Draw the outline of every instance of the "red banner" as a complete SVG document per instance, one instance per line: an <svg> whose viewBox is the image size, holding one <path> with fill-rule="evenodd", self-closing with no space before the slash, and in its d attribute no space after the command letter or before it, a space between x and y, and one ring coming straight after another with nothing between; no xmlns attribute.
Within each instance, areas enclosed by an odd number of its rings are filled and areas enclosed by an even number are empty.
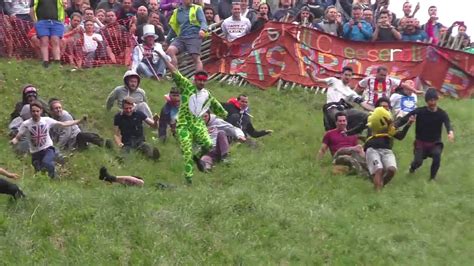
<svg viewBox="0 0 474 266"><path fill-rule="evenodd" d="M340 72L344 66L351 66L356 74L356 79L375 74L376 68L381 65L386 66L389 70L389 76L401 79L420 77L424 84L435 87L445 94L463 98L470 97L474 91L474 55L421 43L405 42L358 42L345 40L316 30L302 27L292 24L276 22L268 22L261 31L252 33L229 43L216 35L213 35L211 50L212 60L205 65L206 70L212 73L222 73L242 76L250 83L264 89L273 85L280 79L311 87L316 85L309 76L307 69L309 67L311 75L320 78L332 76Z"/></svg>

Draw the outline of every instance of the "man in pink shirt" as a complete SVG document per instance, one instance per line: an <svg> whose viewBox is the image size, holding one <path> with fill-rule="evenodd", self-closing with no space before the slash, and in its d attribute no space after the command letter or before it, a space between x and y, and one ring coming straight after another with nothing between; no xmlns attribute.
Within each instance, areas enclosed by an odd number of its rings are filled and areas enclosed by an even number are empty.
<svg viewBox="0 0 474 266"><path fill-rule="evenodd" d="M358 139L357 135L352 135L348 136L346 133L347 129L347 115L343 112L339 112L335 114L336 128L326 132L323 138L321 147L318 153L318 160L322 159L327 150L329 149L334 159L332 164L339 165L344 165L349 166L350 169L355 171L361 175L366 175L366 171L365 154L362 146L358 144Z"/></svg>

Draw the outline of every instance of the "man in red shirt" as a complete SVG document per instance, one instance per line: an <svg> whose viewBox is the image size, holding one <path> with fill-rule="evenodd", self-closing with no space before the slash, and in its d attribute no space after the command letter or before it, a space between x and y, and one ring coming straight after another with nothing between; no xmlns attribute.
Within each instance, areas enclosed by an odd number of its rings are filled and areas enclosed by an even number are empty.
<svg viewBox="0 0 474 266"><path fill-rule="evenodd" d="M321 147L318 153L318 160L322 159L327 150L329 149L334 159L332 164L339 165L346 165L360 174L365 175L366 164L365 161L365 154L362 146L358 144L358 139L357 135L348 136L346 133L347 129L347 115L343 112L339 112L335 114L336 128L326 132L323 138Z"/></svg>

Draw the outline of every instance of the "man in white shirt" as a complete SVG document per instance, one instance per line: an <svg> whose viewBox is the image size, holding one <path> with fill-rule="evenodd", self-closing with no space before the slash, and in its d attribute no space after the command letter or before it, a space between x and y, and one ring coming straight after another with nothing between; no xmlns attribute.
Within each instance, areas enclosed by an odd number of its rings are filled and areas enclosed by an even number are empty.
<svg viewBox="0 0 474 266"><path fill-rule="evenodd" d="M221 27L225 38L230 42L245 35L249 33L251 28L251 23L249 19L241 15L241 5L235 2L232 6L232 16L224 20Z"/></svg>
<svg viewBox="0 0 474 266"><path fill-rule="evenodd" d="M313 81L326 84L328 87L326 94L327 94L327 104L322 108L325 115L324 119L325 129L328 130L336 128L335 119L336 112L345 111L349 120L348 128L350 129L362 121L367 118L367 113L363 111L354 108L348 103L356 103L367 110L371 108L370 106L363 102L363 98L351 89L349 85L352 79L353 73L353 69L350 67L344 67L341 73L341 78L339 79L332 77L324 79L315 78L310 72L309 74Z"/></svg>
<svg viewBox="0 0 474 266"><path fill-rule="evenodd" d="M36 171L46 170L50 178L55 178L55 167L54 165L55 151L52 140L49 133L51 127L56 126L67 127L76 125L85 119L60 122L48 117L42 117L43 107L41 103L36 101L30 104L31 118L22 123L17 134L10 142L11 144L16 145L23 135L26 135L29 142L29 148L32 155L32 163Z"/></svg>

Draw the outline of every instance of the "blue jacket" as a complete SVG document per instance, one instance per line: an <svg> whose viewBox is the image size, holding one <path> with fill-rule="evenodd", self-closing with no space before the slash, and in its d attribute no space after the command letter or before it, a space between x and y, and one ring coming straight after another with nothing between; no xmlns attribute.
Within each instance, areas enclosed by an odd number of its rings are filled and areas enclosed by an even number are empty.
<svg viewBox="0 0 474 266"><path fill-rule="evenodd" d="M360 30L356 23L351 27L348 22L344 24L343 29L343 37L354 41L368 41L372 40L373 30L370 24L364 20L361 20L362 28Z"/></svg>

